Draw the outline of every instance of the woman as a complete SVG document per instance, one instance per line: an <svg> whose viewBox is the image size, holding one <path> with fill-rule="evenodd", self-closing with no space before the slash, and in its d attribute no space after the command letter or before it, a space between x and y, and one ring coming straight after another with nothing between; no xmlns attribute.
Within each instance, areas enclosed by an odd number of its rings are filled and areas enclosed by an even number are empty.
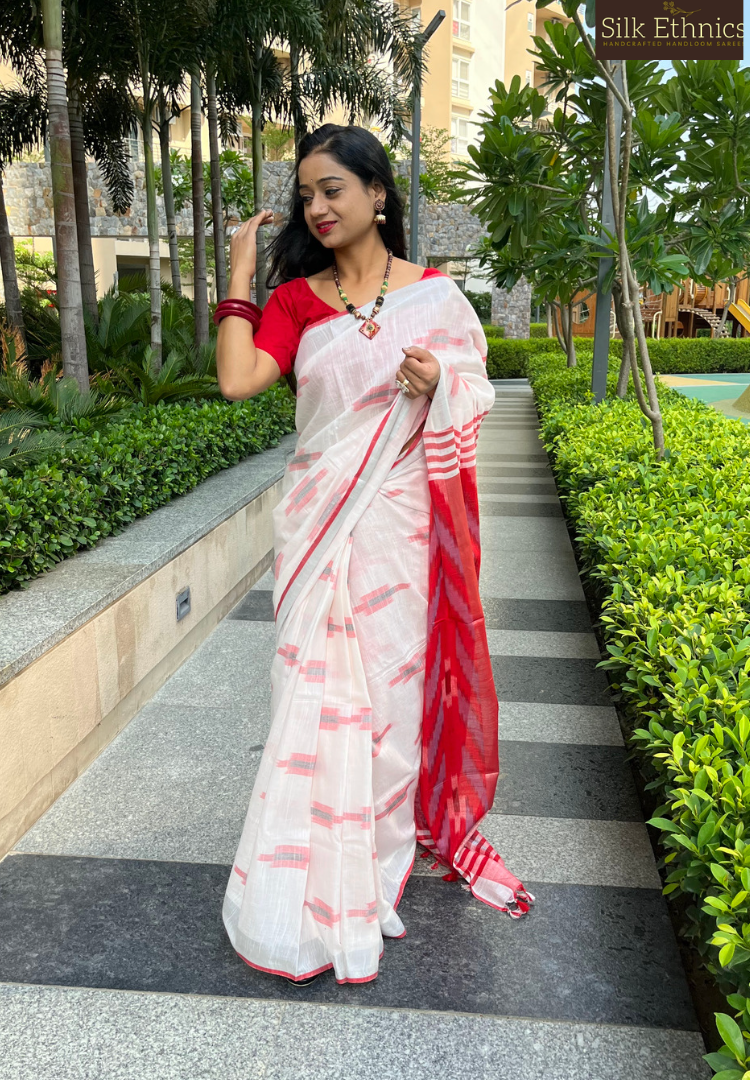
<svg viewBox="0 0 750 1080"><path fill-rule="evenodd" d="M267 210L241 226L232 239L230 297L218 330L217 365L221 393L233 400L252 397L295 368L297 444L274 515L276 652L272 665L272 723L224 900L223 921L236 952L252 966L300 983L331 967L339 984L376 978L384 937L404 937L406 930L396 911L419 842L449 869L446 879L465 878L477 898L517 917L534 901L475 827L492 804L498 774L497 705L478 590L479 550L475 457L478 428L495 399L485 371L486 340L473 309L450 277L406 262L402 205L385 150L374 136L362 128L325 125L302 139L289 221L272 245L270 281L281 281L266 305L259 330L248 314L257 227L272 220Z"/></svg>

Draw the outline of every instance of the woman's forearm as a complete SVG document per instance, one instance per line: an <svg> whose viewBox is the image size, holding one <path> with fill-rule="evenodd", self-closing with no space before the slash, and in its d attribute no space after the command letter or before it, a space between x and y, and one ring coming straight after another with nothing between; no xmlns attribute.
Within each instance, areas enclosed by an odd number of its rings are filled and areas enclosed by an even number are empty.
<svg viewBox="0 0 750 1080"><path fill-rule="evenodd" d="M257 357L253 337L252 323L239 316L229 315L221 319L218 329L216 353L217 378L220 390L224 397L230 400L243 400L251 395L246 393L255 370ZM251 282L251 275L238 266L236 273L232 273L228 288L228 298L250 300Z"/></svg>

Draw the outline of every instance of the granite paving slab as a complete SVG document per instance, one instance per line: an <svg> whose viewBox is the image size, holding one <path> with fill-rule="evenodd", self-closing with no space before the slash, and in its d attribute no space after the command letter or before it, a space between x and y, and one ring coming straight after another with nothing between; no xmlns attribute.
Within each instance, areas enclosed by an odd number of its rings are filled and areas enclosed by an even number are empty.
<svg viewBox="0 0 750 1080"><path fill-rule="evenodd" d="M187 863L74 858L18 854L0 863L0 981L27 983L391 1007L695 1030L696 1024L665 904L658 890L526 883L538 900L531 918L514 921L476 900L457 883L413 875L409 878L398 910L408 931L403 939L386 939L377 979L361 985L338 985L329 970L306 988L251 968L236 957L222 925L221 904L230 867Z"/></svg>
<svg viewBox="0 0 750 1080"><path fill-rule="evenodd" d="M107 1080L225 1080L240 1068L243 1080L386 1080L434 1080L437 1069L452 1080L495 1080L504 1072L525 1077L546 1075L555 1080L653 1080L656 1071L661 1080L708 1080L710 1071L701 1059L703 1044L696 1032L630 1026L541 1021L349 1006L57 987L0 985L0 1041L8 1080L97 1080L106 1076Z"/></svg>
<svg viewBox="0 0 750 1080"><path fill-rule="evenodd" d="M643 821L643 816L624 747L610 745L556 744L516 741L502 741L499 745L499 775L492 813L537 817L627 821Z"/></svg>

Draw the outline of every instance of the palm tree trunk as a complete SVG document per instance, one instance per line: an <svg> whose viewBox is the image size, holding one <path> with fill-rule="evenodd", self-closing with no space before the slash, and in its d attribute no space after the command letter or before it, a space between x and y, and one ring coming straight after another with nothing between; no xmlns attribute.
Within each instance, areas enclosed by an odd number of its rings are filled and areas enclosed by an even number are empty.
<svg viewBox="0 0 750 1080"><path fill-rule="evenodd" d="M71 157L76 216L76 223L82 299L85 310L94 324L98 326L98 307L89 210L88 191L88 181L83 126L77 92L74 87L68 86L68 113L70 129Z"/></svg>
<svg viewBox="0 0 750 1080"><path fill-rule="evenodd" d="M254 193L254 209L257 214L263 207L263 171L262 148L262 83L260 71L261 48L259 44L255 49L256 69L256 90L252 104L252 158ZM256 302L260 307L264 307L267 299L265 252L263 238L264 229L258 228L256 236L257 261L255 278Z"/></svg>
<svg viewBox="0 0 750 1080"><path fill-rule="evenodd" d="M162 363L161 277L159 226L154 169L153 146L153 101L148 71L142 73L142 83L144 94L144 103L142 124L147 211L147 229L149 245L149 281L151 320L151 329L150 342L156 371L160 370Z"/></svg>
<svg viewBox="0 0 750 1080"><path fill-rule="evenodd" d="M69 124L64 70L62 62L62 21L61 0L42 0L43 28L47 76L48 126L54 215L57 268L57 291L61 332L61 348L64 374L75 378L82 392L89 390L89 381L78 250Z"/></svg>
<svg viewBox="0 0 750 1080"><path fill-rule="evenodd" d="M299 71L299 60L300 52L298 46L290 43L290 84L291 90L290 97L291 113L294 130L295 151L298 155L300 142L306 133L306 118L300 102Z"/></svg>
<svg viewBox="0 0 750 1080"><path fill-rule="evenodd" d="M182 295L176 227L176 219L170 155L169 126L169 117L167 113L166 104L162 95L160 99L159 131L164 205L168 233L172 286L177 295Z"/></svg>
<svg viewBox="0 0 750 1080"><path fill-rule="evenodd" d="M213 71L207 67L206 79L207 85L207 112L210 152L211 193L217 300L221 301L227 297L227 279L224 218L222 202L217 100L215 78Z"/></svg>
<svg viewBox="0 0 750 1080"><path fill-rule="evenodd" d="M6 315L10 325L19 332L25 344L25 327L18 286L18 282L15 264L15 253L13 237L10 232L3 192L3 172L0 168L0 264L4 290Z"/></svg>
<svg viewBox="0 0 750 1080"><path fill-rule="evenodd" d="M201 138L201 85L199 72L192 72L191 77L191 158L194 258L194 304L195 340L197 345L206 344L209 339L206 261L206 245L204 215L204 189Z"/></svg>

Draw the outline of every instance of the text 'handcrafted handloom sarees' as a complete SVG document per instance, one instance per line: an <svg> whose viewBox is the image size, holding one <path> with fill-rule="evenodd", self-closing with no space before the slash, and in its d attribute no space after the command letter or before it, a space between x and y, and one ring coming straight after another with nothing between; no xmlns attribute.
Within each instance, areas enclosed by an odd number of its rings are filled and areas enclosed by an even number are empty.
<svg viewBox="0 0 750 1080"><path fill-rule="evenodd" d="M252 966L297 979L333 967L338 982L364 982L376 977L384 939L407 933L396 909L415 858L417 840L448 868L447 879L463 877L479 900L518 917L533 900L476 827L492 805L498 776L497 702L478 587L480 553L475 462L479 427L496 396L485 372L486 340L474 310L452 280L441 275L391 292L378 318L382 328L372 340L359 333L360 323L346 314L321 320L304 330L296 357L298 443L284 476L281 500L274 509L276 650L271 669L272 722L224 900L223 919L235 951ZM394 380L406 345L423 346L439 360L442 372L433 398L403 396ZM423 433L402 453L403 446L421 427Z"/></svg>

